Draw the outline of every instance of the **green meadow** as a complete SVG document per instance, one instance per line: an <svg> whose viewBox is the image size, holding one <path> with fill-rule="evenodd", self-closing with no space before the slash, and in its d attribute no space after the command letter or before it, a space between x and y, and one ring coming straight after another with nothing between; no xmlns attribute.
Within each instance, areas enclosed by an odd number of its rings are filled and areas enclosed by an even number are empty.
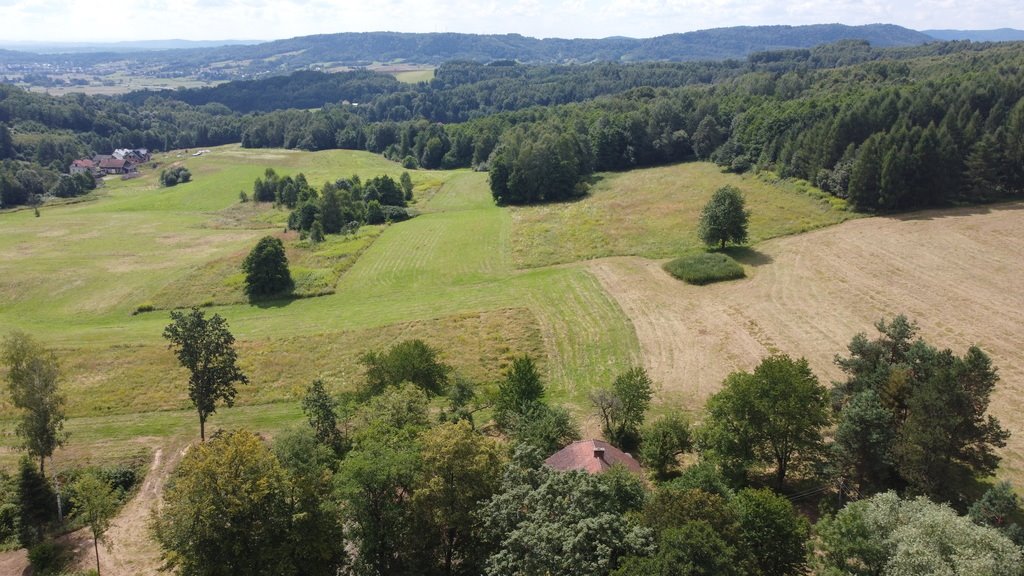
<svg viewBox="0 0 1024 576"><path fill-rule="evenodd" d="M587 428L586 391L643 360L631 323L579 260L628 253L660 258L695 249L696 213L716 187L739 180L752 212L751 237L761 239L834 223L850 216L807 193L722 173L709 164L688 164L605 176L585 199L569 204L527 208L497 208L489 195L486 173L413 171L418 217L398 224L364 228L355 238L334 238L314 248L305 248L293 234L283 234L285 211L238 200L267 166L283 174L305 173L311 185L347 176L400 175L402 167L370 153L348 151L300 152L224 146L198 157L179 152L163 155L139 179L110 181L86 202L44 207L38 219L28 210L0 214L0 333L21 328L57 350L63 365L70 440L56 461L131 454L144 443L193 436L198 431L185 392L186 378L161 336L171 308L200 304L225 317L238 341L240 362L252 383L239 389L236 408L223 408L210 420L210 426L247 426L270 433L301 420L296 401L312 378L322 378L334 392L354 388L361 378L358 356L408 338L421 338L441 350L443 358L477 383L495 382L513 356L527 352L539 360L552 400L568 405ZM240 296L239 262L260 237L268 233L284 237L297 280L319 296L251 305ZM5 395L0 394L0 465L16 459L13 411ZM171 189L156 186L158 170L179 162L191 169L194 181ZM144 304L158 309L134 314Z"/></svg>

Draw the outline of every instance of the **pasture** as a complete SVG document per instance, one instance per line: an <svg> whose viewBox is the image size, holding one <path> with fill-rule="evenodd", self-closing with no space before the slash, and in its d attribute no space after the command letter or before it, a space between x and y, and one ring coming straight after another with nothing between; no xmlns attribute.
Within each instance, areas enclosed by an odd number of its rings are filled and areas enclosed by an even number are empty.
<svg viewBox="0 0 1024 576"><path fill-rule="evenodd" d="M927 213L908 217L862 219L801 235L854 217L801 185L721 173L711 164L697 163L603 175L585 199L566 204L505 209L492 204L485 173L412 171L419 217L389 226L365 227L355 239L334 238L313 250L299 250L293 234L284 235L298 277L314 277L323 296L253 305L241 298L237 265L260 236L281 233L287 213L267 205L240 204L237 196L270 166L282 174L305 173L313 185L344 176L401 175L402 167L373 154L352 151L300 152L225 146L197 158L183 152L157 157L160 166L131 181L112 180L89 201L43 208L40 219L27 210L0 214L0 328L26 330L57 350L63 363L71 437L54 464L131 455L194 437L197 426L185 392L186 377L160 337L171 307L201 304L227 318L238 341L240 363L253 383L240 389L235 408L219 410L210 427L247 426L269 434L302 420L296 401L313 378L322 378L333 392L353 389L361 380L360 354L408 338L421 338L442 350L442 357L475 382L494 383L515 354L529 353L539 360L551 400L568 406L588 433L598 430L588 408L587 391L628 367L642 363L660 386L655 409L697 411L730 371L750 368L773 351L807 357L823 382L839 377L831 360L854 335L882 316L903 312L920 322L925 338L958 351L975 342L991 353L1003 376L993 409L1015 435L1005 453L1008 478L1024 475L1024 445L1018 416L1024 367L1020 355L1021 268L1020 206ZM702 250L695 233L699 211L713 190L729 183L746 193L753 247L730 252L745 268L748 278L714 286L687 286L661 270L663 259ZM0 393L0 466L9 467L16 457L11 405ZM156 186L155 171L180 161L194 173L194 182L168 189ZM157 311L133 314L141 304L153 304Z"/></svg>

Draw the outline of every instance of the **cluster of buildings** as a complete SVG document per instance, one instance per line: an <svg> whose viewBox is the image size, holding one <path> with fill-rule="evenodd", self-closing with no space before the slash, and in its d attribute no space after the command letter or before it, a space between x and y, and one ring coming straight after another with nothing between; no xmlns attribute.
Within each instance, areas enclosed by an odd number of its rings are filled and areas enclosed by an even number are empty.
<svg viewBox="0 0 1024 576"><path fill-rule="evenodd" d="M131 174L137 172L137 165L150 161L151 157L148 149L141 148L137 149L118 149L109 155L97 155L91 158L75 159L69 167L69 173L73 175L81 173L89 173L98 178L106 175L125 174Z"/></svg>

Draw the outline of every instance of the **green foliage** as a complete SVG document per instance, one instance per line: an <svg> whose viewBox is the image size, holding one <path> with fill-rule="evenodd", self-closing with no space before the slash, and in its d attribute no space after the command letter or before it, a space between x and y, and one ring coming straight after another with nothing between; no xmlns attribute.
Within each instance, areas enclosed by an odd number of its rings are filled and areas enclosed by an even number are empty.
<svg viewBox="0 0 1024 576"><path fill-rule="evenodd" d="M98 541L103 539L118 505L118 497L116 493L108 483L94 474L86 473L77 480L74 486L75 500L75 506L77 513L92 532L98 573L100 569L100 564L98 548Z"/></svg>
<svg viewBox="0 0 1024 576"><path fill-rule="evenodd" d="M405 382L413 383L427 393L433 395L443 394L453 368L439 359L439 351L418 339L401 341L382 353L368 351L359 359L365 368L366 382L364 392L368 395L377 395L387 388Z"/></svg>
<svg viewBox="0 0 1024 576"><path fill-rule="evenodd" d="M808 521L796 511L792 504L785 498L765 489L757 490L745 489L738 492L730 503L740 524L739 542L752 559L754 569L749 573L767 576L782 576L804 574L806 570L808 540L810 529Z"/></svg>
<svg viewBox="0 0 1024 576"><path fill-rule="evenodd" d="M704 243L710 246L718 245L723 249L727 242L742 244L747 241L747 228L749 213L745 208L745 202L742 193L738 188L731 186L725 186L715 191L712 197L703 209L698 228L698 235Z"/></svg>
<svg viewBox="0 0 1024 576"><path fill-rule="evenodd" d="M414 191L413 183L411 177L408 172L402 172L400 179L400 183L403 193L405 201L409 201L413 200L413 189Z"/></svg>
<svg viewBox="0 0 1024 576"><path fill-rule="evenodd" d="M296 574L312 576L335 576L346 560L345 543L343 529L344 516L333 494L333 471L337 466L336 454L330 447L319 442L312 429L299 427L287 432L274 439L273 452L287 475L290 490L291 524L289 531L290 564Z"/></svg>
<svg viewBox="0 0 1024 576"><path fill-rule="evenodd" d="M340 456L345 450L345 439L338 427L337 410L337 401L326 392L322 380L318 379L312 382L302 399L302 408L304 413L317 441L323 445L328 447Z"/></svg>
<svg viewBox="0 0 1024 576"><path fill-rule="evenodd" d="M245 292L252 298L264 297L285 294L295 287L288 266L288 261L283 244L280 239L272 236L265 236L257 244L243 261L242 268L246 275L245 284Z"/></svg>
<svg viewBox="0 0 1024 576"><path fill-rule="evenodd" d="M49 576L58 574L62 572L68 560L65 550L56 541L48 540L34 545L28 548L28 559L33 571L32 573L42 576Z"/></svg>
<svg viewBox="0 0 1024 576"><path fill-rule="evenodd" d="M999 459L994 449L1003 446L1009 434L995 418L986 415L989 399L998 377L987 354L972 346L962 358L947 350L939 351L916 337L917 327L904 316L897 316L890 322L880 321L875 325L881 336L870 342L865 334L855 335L849 346L850 357L837 359L837 363L847 374L847 380L836 384L833 391L838 411L837 448L842 469L860 483L861 491L880 490L906 483L911 490L944 500L960 499L961 492L975 475L988 475L996 469ZM893 433L874 430L880 424Z"/></svg>
<svg viewBox="0 0 1024 576"><path fill-rule="evenodd" d="M40 473L44 471L45 458L51 456L54 450L62 445L67 435L63 432L65 396L58 389L60 370L55 353L46 349L29 335L19 331L14 331L5 337L0 348L0 359L7 368L7 380L12 404L22 412L15 431L21 437L30 456L39 459Z"/></svg>
<svg viewBox="0 0 1024 576"><path fill-rule="evenodd" d="M610 442L627 451L634 450L639 441L639 432L653 393L653 383L644 369L637 366L617 376L610 388L598 388L591 391L590 400L602 422L604 435Z"/></svg>
<svg viewBox="0 0 1024 576"><path fill-rule="evenodd" d="M976 524L993 527L999 530L1017 545L1024 546L1024 528L1012 521L1012 518L1021 514L1020 500L1009 482L1002 481L997 483L984 493L981 498L972 504L968 511L968 515Z"/></svg>
<svg viewBox="0 0 1024 576"><path fill-rule="evenodd" d="M168 187L172 187L180 183L186 183L190 181L192 176L191 172L184 166L176 166L169 169L161 171L159 178L161 185Z"/></svg>
<svg viewBox="0 0 1024 576"><path fill-rule="evenodd" d="M646 467L654 472L655 477L659 480L666 480L677 473L679 464L678 457L690 451L693 446L693 442L689 420L684 416L678 413L671 413L643 427L641 434L639 457Z"/></svg>
<svg viewBox="0 0 1024 576"><path fill-rule="evenodd" d="M292 517L287 476L267 446L255 435L244 430L217 434L208 442L193 446L184 457L172 476L164 493L164 505L154 517L154 534L163 551L166 564L185 576L290 574L290 545L289 526Z"/></svg>
<svg viewBox="0 0 1024 576"><path fill-rule="evenodd" d="M496 549L487 561L485 573L489 575L537 574L588 575L611 574L625 555L645 553L651 549L651 532L624 515L629 509L623 501L616 499L613 487L603 475L591 475L584 472L556 472L546 467L523 469L513 462L506 469L500 491L482 505L477 515L483 530Z"/></svg>
<svg viewBox="0 0 1024 576"><path fill-rule="evenodd" d="M736 562L736 552L707 522L701 521L686 522L680 527L669 528L659 533L656 544L657 552L650 556L639 557L633 556L626 558L619 569L612 573L616 576L738 576L742 573Z"/></svg>
<svg viewBox="0 0 1024 576"><path fill-rule="evenodd" d="M56 495L49 483L40 471L36 470L28 458L23 458L20 462L17 480L17 491L19 502L19 510L18 514L20 526L19 541L22 547L29 548L43 541L47 525L56 519Z"/></svg>
<svg viewBox="0 0 1024 576"><path fill-rule="evenodd" d="M543 400L544 394L544 387L535 363L532 358L527 355L515 357L506 372L504 380L499 383L497 397L495 403L495 419L500 427L507 429L511 419L517 416L521 416Z"/></svg>
<svg viewBox="0 0 1024 576"><path fill-rule="evenodd" d="M564 200L580 196L584 193L581 180L589 171L591 163L588 150L577 138L575 132L553 124L540 126L530 129L514 129L504 135L490 159L490 184L493 197L499 205L512 204L528 204Z"/></svg>
<svg viewBox="0 0 1024 576"><path fill-rule="evenodd" d="M812 373L805 359L794 360L784 355L765 358L752 373L738 372L732 374L725 380L722 390L710 398L707 405L708 414L700 434L700 448L719 462L731 477L742 482L752 465L773 463L775 467L775 483L781 487L792 463L808 463L823 449L822 430L831 422L826 390Z"/></svg>
<svg viewBox="0 0 1024 576"><path fill-rule="evenodd" d="M743 267L729 256L722 253L699 253L670 260L664 265L664 269L673 276L690 284L699 285L704 285L716 282L744 278L745 274Z"/></svg>
<svg viewBox="0 0 1024 576"><path fill-rule="evenodd" d="M236 384L245 384L249 381L237 365L237 354L234 348L234 338L228 329L226 320L216 313L207 320L204 312L195 307L188 311L172 311L170 315L172 322L165 329L162 336L170 341L169 347L173 349L181 365L189 371L189 398L199 413L201 439L205 441L205 423L209 415L215 413L217 403L222 401L229 407L233 405L236 392Z"/></svg>
<svg viewBox="0 0 1024 576"><path fill-rule="evenodd" d="M568 410L560 406L549 406L542 402L535 402L522 413L513 412L506 415L504 427L514 442L536 448L546 456L581 438L579 429Z"/></svg>
<svg viewBox="0 0 1024 576"><path fill-rule="evenodd" d="M425 552L425 564L420 567L422 573L435 572L442 574L480 574L489 550L473 515L479 503L490 498L499 489L502 464L500 447L494 439L487 438L476 432L467 421L441 424L424 432L420 437L421 463L415 482L412 504L419 522L417 534Z"/></svg>
<svg viewBox="0 0 1024 576"><path fill-rule="evenodd" d="M850 574L861 576L875 575L894 576L929 574L1013 576L1024 573L1024 552L996 529L973 524L970 519L958 515L948 506L934 503L922 497L911 500L901 500L895 493L887 492L850 504L831 518L823 518L816 527L819 538L819 550L816 556L821 565L822 573L829 575Z"/></svg>

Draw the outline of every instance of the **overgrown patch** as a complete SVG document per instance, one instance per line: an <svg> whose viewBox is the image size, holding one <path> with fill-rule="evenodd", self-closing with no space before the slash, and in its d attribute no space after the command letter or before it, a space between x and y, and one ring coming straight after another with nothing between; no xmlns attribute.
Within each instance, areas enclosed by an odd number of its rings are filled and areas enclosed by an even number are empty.
<svg viewBox="0 0 1024 576"><path fill-rule="evenodd" d="M665 264L664 269L673 276L690 284L699 285L704 285L716 282L738 279L745 277L745 273L743 267L728 255L718 252L700 253L677 258Z"/></svg>

